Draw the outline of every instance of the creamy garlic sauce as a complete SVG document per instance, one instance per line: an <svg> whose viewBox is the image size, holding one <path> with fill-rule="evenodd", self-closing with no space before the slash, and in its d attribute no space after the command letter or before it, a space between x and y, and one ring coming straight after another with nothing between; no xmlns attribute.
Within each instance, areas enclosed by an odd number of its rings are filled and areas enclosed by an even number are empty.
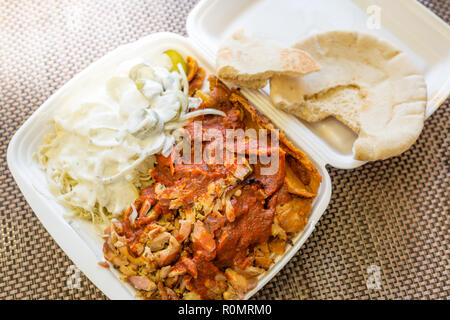
<svg viewBox="0 0 450 320"><path fill-rule="evenodd" d="M117 75L107 80L100 93L97 102L86 102L76 106L64 106L53 117L54 131L47 136L36 154L42 168L46 172L52 191L64 205L90 212L106 211L113 215L119 214L132 203L138 195L139 175L146 174L153 164L155 154L161 152L165 155L170 154L174 142L173 133L174 128L180 127L185 123L182 118L189 109L198 107L201 101L196 98L189 98L187 78L179 64L179 72L168 70L169 61L163 59L157 66L144 61L125 63L118 68ZM171 129L166 128L167 123Z"/></svg>

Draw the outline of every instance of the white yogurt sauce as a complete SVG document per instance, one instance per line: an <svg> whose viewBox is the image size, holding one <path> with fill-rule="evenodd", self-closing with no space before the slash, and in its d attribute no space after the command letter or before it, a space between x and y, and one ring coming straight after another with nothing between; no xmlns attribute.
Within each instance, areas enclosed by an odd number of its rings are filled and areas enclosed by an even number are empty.
<svg viewBox="0 0 450 320"><path fill-rule="evenodd" d="M179 64L179 72L171 72L164 67L142 63L132 67L126 77L121 69L120 76L109 79L105 86L105 97L98 97L101 102L91 103L84 103L74 108L62 108L53 118L55 131L47 137L37 153L37 157L47 175L52 191L63 204L93 212L106 209L109 213L116 215L133 203L138 194L136 186L140 171L148 171L154 161L153 155L161 152L165 155L170 154L174 140L172 133L178 121L180 127L185 123L181 120L189 109L199 107L201 100L188 97L188 86L186 76ZM216 110L206 109L205 113L221 114ZM166 129L166 124L170 124L170 130Z"/></svg>

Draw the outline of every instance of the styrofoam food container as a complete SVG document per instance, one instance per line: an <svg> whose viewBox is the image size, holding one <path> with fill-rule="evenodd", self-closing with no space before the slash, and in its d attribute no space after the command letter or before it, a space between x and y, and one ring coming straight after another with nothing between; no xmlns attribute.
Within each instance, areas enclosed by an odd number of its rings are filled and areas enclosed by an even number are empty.
<svg viewBox="0 0 450 320"><path fill-rule="evenodd" d="M428 118L446 100L450 92L450 26L440 19L416 0L266 0L250 0L246 1L236 0L201 0L187 18L187 31L190 37L201 45L206 54L213 59L221 41L238 29L243 29L250 35L279 42L284 45L289 46L312 34L334 30L354 30L372 34L388 41L408 54L413 60L417 68L424 74L428 89L429 100L426 114ZM357 137L349 128L332 118L314 124L294 118L278 111L276 124L289 122L298 134L296 138L306 140L317 150L324 161L336 168L349 169L361 166L364 162L353 159L352 146ZM260 92L243 90L244 94L253 102L252 97L266 102L260 108L269 118L273 118L273 108L268 101L267 89Z"/></svg>
<svg viewBox="0 0 450 320"><path fill-rule="evenodd" d="M90 223L76 219L68 219L63 217L65 210L49 192L45 176L36 164L31 157L47 131L46 123L50 120L54 111L62 105L81 98L86 89L106 82L120 63L141 56L146 56L169 49L174 49L185 55L193 56L208 73L213 73L214 53L221 38L235 29L241 27L248 29L258 27L261 33L265 31L254 20L262 19L260 11L276 12L285 6L295 8L289 13L295 13L299 3L305 4L307 0L287 1L282 2L273 0L249 1L243 8L243 1L234 0L230 1L204 0L199 3L189 16L187 27L190 37L186 38L170 33L159 33L150 35L130 44L119 47L95 62L67 83L48 99L22 126L16 133L9 144L7 155L8 165L18 185L34 212L54 239L81 271L101 290L111 299L134 299L135 292L133 288L119 280L117 271L100 267L97 262L104 261L102 250L103 241L95 228ZM364 164L353 159L350 154L335 149L325 135L330 131L337 132L344 144L348 144L349 133L334 124L326 121L321 128L309 126L273 107L264 91L241 90L253 105L264 113L281 129L285 131L288 138L307 154L323 178L317 197L314 201L307 226L293 239L293 243L260 280L257 287L246 295L246 299L250 297L267 283L292 257L306 240L328 205L331 194L331 181L325 167L327 163L340 168L351 168ZM429 60L423 60L422 64L430 91L437 90L441 96L447 96L449 92L448 80L443 86L441 82L443 76ZM319 12L333 9L327 8L334 0L314 1L314 6L304 6L301 10ZM268 23L266 32L283 29L286 21L290 22L289 29L295 23L282 16L277 16L278 21ZM439 30L443 28L439 21L421 11L429 28ZM352 1L340 0L353 16L357 9L350 9ZM448 38L441 38L435 33L440 46L450 45ZM446 67L450 64L450 50L446 50L448 57L440 62ZM431 101L428 108L430 114L438 107ZM295 35L283 32L281 38L288 40ZM343 13L340 21L346 21ZM406 43L396 44L403 48Z"/></svg>

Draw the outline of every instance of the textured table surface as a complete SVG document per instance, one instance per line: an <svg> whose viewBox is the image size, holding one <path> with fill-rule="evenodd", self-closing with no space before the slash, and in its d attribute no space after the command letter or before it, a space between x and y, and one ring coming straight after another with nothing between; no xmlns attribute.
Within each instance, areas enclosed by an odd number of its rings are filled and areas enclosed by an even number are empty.
<svg viewBox="0 0 450 320"><path fill-rule="evenodd" d="M449 299L449 135L449 100L427 122L421 137L411 149L401 156L382 162L374 162L354 170L329 169L333 184L333 194L330 204L310 238L284 269L256 295L255 299ZM25 120L53 93L73 76L91 63L119 45L133 41L152 32L169 31L185 35L185 20L196 1L131 0L117 1L24 1L0 0L0 299L107 299L83 274L78 286L70 286L75 271L72 262L59 247L38 220L24 199L7 168L6 159L7 146L12 136ZM450 18L450 0L423 0L422 2L449 24ZM377 273L380 277L379 286L370 286Z"/></svg>

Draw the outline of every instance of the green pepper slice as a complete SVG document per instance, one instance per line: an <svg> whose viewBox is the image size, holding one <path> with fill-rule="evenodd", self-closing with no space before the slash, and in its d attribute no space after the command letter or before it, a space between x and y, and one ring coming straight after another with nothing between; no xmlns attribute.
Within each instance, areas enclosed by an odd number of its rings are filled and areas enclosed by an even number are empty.
<svg viewBox="0 0 450 320"><path fill-rule="evenodd" d="M179 62L182 66L186 74L188 73L188 69L187 64L185 61L177 51L171 49L164 52L170 58L172 63L172 67L170 71L179 71L178 68L178 64Z"/></svg>

